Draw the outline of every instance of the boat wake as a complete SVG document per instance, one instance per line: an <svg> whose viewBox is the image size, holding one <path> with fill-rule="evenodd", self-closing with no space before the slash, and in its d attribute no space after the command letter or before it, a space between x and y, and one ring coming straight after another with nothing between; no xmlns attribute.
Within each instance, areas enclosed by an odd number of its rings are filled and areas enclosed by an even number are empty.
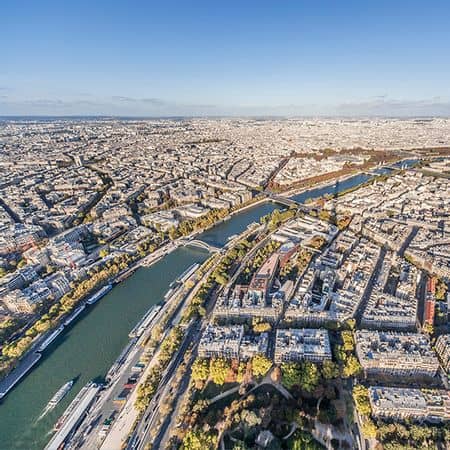
<svg viewBox="0 0 450 450"><path fill-rule="evenodd" d="M73 385L75 380L70 380L61 387L54 395L43 410L39 417L37 418L36 423L43 419L51 410L53 410L66 395L69 392Z"/></svg>

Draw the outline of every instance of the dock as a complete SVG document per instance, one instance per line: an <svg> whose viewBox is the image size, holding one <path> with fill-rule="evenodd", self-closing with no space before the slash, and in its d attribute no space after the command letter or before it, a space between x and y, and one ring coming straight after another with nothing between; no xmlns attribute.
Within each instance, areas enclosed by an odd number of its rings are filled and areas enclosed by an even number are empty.
<svg viewBox="0 0 450 450"><path fill-rule="evenodd" d="M61 418L66 417L60 428L52 438L45 448L45 450L56 450L64 448L66 442L77 428L82 421L88 408L90 407L102 386L91 382L86 385L79 393L71 403Z"/></svg>
<svg viewBox="0 0 450 450"><path fill-rule="evenodd" d="M5 378L0 381L0 400L8 394L15 386L34 366L39 361L42 356L41 354L36 352L32 352L27 354L20 362L19 366L12 370Z"/></svg>

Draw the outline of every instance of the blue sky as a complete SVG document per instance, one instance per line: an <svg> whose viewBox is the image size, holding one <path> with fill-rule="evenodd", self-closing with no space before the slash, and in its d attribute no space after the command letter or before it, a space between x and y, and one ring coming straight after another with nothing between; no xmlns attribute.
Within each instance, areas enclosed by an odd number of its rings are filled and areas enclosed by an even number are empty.
<svg viewBox="0 0 450 450"><path fill-rule="evenodd" d="M311 1L170 1L112 1L92 0L26 1L4 0L1 8L0 31L0 115L61 115L84 114L160 116L174 115L450 115L450 3L445 1L365 1Z"/></svg>

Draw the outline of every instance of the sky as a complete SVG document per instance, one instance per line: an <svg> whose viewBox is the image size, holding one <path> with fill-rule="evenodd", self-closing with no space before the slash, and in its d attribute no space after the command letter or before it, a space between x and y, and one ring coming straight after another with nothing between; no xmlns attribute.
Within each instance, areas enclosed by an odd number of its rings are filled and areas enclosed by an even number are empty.
<svg viewBox="0 0 450 450"><path fill-rule="evenodd" d="M383 0L335 1L315 0L166 1L2 0L0 20L0 115L90 115L157 116L285 115L290 116L450 116L450 1Z"/></svg>

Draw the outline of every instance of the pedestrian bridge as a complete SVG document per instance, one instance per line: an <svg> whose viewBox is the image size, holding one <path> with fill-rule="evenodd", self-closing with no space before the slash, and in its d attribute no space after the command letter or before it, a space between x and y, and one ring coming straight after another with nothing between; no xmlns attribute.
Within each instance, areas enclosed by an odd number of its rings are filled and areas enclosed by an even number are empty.
<svg viewBox="0 0 450 450"><path fill-rule="evenodd" d="M202 248L212 253L221 251L221 248L212 245L198 239L192 239L190 240L185 240L182 245L184 246L188 246L188 245L197 247Z"/></svg>

